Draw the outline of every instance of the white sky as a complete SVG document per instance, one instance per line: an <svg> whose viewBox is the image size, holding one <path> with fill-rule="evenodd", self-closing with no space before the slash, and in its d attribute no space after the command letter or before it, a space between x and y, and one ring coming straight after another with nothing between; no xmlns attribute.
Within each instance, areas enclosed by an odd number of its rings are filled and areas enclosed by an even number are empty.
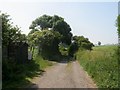
<svg viewBox="0 0 120 90"><path fill-rule="evenodd" d="M70 2L65 2L68 0L63 0L60 2L59 1L60 0L56 0L56 2L53 2L55 0L46 0L43 2L44 1L32 0L25 0L27 1L22 0L18 1L12 0L5 0L0 2L0 10L5 13L5 12L9 14L13 21L16 26L17 24L20 28L21 26L22 33L28 34L29 30L29 27L32 21L36 19L38 17L44 14L50 15L54 15L55 14L60 16L64 18L66 22L70 25L72 29L72 33L75 35L82 35L90 39L90 41L94 43L94 44L98 44L96 43L101 40L102 44L109 44L116 43L118 42L117 37L117 29L115 25L118 12L118 6L117 1L119 0L105 0L105 2L103 2L100 0L74 0L80 2L73 2L73 0L68 1ZM110 1L115 1L113 2L108 2Z"/></svg>

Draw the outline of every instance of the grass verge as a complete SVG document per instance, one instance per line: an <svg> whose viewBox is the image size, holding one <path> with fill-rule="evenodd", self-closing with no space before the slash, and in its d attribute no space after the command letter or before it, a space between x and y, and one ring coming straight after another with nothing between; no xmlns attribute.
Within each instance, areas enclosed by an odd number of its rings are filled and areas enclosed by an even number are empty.
<svg viewBox="0 0 120 90"><path fill-rule="evenodd" d="M96 84L97 84L98 88L118 88L118 65L117 46L97 46L99 47L94 47L92 51L82 50L84 51L79 50L77 53L77 59L84 69L85 70L86 70L91 77L92 77Z"/></svg>
<svg viewBox="0 0 120 90"><path fill-rule="evenodd" d="M32 77L35 77L43 73L45 68L52 65L52 64L51 62L47 60L43 60L41 57L41 55L40 57L39 55L35 57L34 60L32 60L24 64L17 64L12 62L8 62L7 60L7 62L3 61L3 74L2 72L3 78L3 83L2 81L3 87L2 86L3 90L5 88L16 88L20 87L24 88L25 86L31 84L32 82L30 81L34 78Z"/></svg>

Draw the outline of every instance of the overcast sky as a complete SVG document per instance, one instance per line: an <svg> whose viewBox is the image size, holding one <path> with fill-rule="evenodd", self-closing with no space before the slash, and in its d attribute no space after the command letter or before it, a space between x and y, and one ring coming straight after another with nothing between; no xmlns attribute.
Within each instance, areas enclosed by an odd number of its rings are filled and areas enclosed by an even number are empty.
<svg viewBox="0 0 120 90"><path fill-rule="evenodd" d="M22 33L28 34L30 30L29 31L29 27L32 21L36 19L38 17L44 15L42 14L53 15L51 16L56 15L63 17L67 23L71 26L72 30L72 33L75 35L82 35L89 39L89 40L95 44L97 44L98 41L101 41L102 44L113 44L118 43L117 32L115 24L118 13L118 3L116 2L41 2L34 0L32 2L31 1L27 2L1 2L0 5L0 10L5 13L8 13L12 19L14 25L19 25L17 26L21 27Z"/></svg>

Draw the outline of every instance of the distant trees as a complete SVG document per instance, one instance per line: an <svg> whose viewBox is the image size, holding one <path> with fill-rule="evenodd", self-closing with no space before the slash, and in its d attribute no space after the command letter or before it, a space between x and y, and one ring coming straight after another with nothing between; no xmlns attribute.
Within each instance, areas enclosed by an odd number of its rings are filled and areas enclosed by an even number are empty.
<svg viewBox="0 0 120 90"><path fill-rule="evenodd" d="M98 43L99 47L101 44L101 42L99 40Z"/></svg>
<svg viewBox="0 0 120 90"><path fill-rule="evenodd" d="M77 43L79 48L90 50L92 50L92 48L94 45L94 44L90 42L88 38L86 38L83 36L74 36L73 39L73 41Z"/></svg>
<svg viewBox="0 0 120 90"><path fill-rule="evenodd" d="M68 55L72 57L74 57L74 55L79 49L84 50L82 49L88 50L92 50L93 45L94 47L93 43L90 42L88 38L86 38L83 36L73 36L73 40L71 41L73 41L70 46L69 49Z"/></svg>

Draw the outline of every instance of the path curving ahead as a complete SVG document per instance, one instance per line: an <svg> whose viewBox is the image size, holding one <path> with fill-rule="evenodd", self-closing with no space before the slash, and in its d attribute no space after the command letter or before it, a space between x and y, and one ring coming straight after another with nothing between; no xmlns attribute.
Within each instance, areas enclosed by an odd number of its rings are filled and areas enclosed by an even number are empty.
<svg viewBox="0 0 120 90"><path fill-rule="evenodd" d="M35 83L29 87L31 88L97 88L97 87L92 80L88 75L82 68L79 64L78 61L73 61L69 63L68 63L65 61L63 61L63 62L55 64L55 65L45 70L47 71L43 74L44 75L36 78L31 82Z"/></svg>

